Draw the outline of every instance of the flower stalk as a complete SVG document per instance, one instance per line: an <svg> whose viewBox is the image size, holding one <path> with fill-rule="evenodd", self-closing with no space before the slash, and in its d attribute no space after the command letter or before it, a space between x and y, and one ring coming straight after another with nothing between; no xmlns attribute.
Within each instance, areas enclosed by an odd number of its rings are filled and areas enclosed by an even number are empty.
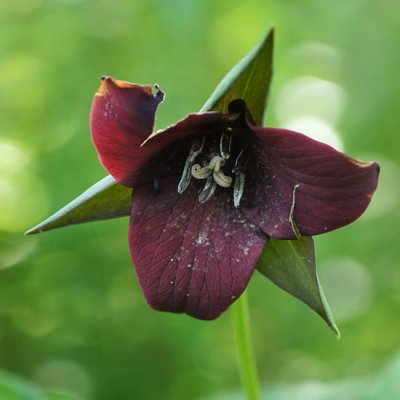
<svg viewBox="0 0 400 400"><path fill-rule="evenodd" d="M239 371L243 387L247 395L247 400L260 400L260 388L251 340L250 323L247 294L245 291L240 298L233 304L233 320L237 359Z"/></svg>

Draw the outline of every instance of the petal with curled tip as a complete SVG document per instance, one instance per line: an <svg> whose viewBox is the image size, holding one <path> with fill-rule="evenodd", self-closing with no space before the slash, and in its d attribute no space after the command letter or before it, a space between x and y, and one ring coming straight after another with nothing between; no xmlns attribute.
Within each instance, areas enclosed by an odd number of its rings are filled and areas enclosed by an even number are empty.
<svg viewBox="0 0 400 400"><path fill-rule="evenodd" d="M331 231L353 222L365 211L377 186L379 171L379 165L375 163L368 163L355 160L327 145L299 133L283 129L263 128L252 128L257 138L255 148L257 162L253 170L251 196L253 208L244 208L247 217L268 235L277 239L292 239L297 238L291 222L291 217L302 235L311 236Z"/></svg>
<svg viewBox="0 0 400 400"><path fill-rule="evenodd" d="M151 87L132 84L127 82L105 77L93 100L91 115L91 134L101 162L107 171L119 182L127 186L132 186L132 180L133 172L137 167L138 162L135 157L141 143L152 133L157 109L164 97L164 93L160 89L154 96Z"/></svg>

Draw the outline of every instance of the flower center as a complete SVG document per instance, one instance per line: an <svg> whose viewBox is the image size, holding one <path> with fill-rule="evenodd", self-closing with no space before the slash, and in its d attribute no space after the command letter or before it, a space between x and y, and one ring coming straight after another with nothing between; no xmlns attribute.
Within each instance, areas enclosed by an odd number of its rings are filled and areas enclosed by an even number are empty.
<svg viewBox="0 0 400 400"><path fill-rule="evenodd" d="M183 193L189 185L192 177L199 180L205 180L205 184L199 195L199 199L200 203L204 203L212 197L218 186L225 188L231 187L234 179L233 190L233 198L235 207L239 207L244 192L245 176L245 169L247 162L244 156L244 149L240 150L237 155L234 164L231 159L233 134L223 132L219 139L219 142L215 142L215 139L205 144L205 136L194 142L185 163L181 179L178 185L178 192ZM234 177L227 175L223 170L223 166L226 170L230 170Z"/></svg>

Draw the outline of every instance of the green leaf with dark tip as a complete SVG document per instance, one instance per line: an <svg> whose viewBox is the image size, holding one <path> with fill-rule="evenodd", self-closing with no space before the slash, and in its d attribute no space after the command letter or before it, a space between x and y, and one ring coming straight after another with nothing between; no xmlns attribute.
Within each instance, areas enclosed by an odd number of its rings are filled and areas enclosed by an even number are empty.
<svg viewBox="0 0 400 400"><path fill-rule="evenodd" d="M227 106L234 98L241 98L246 100L256 122L261 125L272 74L273 31L271 30L264 40L246 57L225 76L201 111L220 110L227 111ZM50 217L25 233L30 234L38 233L65 226L98 220L109 219L130 214L131 200L131 189L117 183L111 176L107 176Z"/></svg>
<svg viewBox="0 0 400 400"><path fill-rule="evenodd" d="M305 303L321 316L335 333L340 337L340 334L326 300L317 275L315 260L314 242L311 237L302 236L295 240L280 240L270 239L259 260L257 267L259 271L279 287Z"/></svg>
<svg viewBox="0 0 400 400"><path fill-rule="evenodd" d="M88 189L78 197L41 223L26 232L26 234L34 234L69 225L130 215L132 196L132 190L124 186L119 184L110 176L107 176Z"/></svg>
<svg viewBox="0 0 400 400"><path fill-rule="evenodd" d="M257 126L262 125L272 76L274 35L274 31L272 28L264 39L241 61L228 73L215 90L203 107L201 111L215 110L227 112L229 103L236 99L244 99Z"/></svg>

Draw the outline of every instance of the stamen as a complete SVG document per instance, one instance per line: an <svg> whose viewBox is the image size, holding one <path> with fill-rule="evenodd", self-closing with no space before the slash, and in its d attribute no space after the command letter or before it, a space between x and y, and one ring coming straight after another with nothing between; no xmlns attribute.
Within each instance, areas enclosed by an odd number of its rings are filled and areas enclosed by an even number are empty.
<svg viewBox="0 0 400 400"><path fill-rule="evenodd" d="M194 142L190 151L189 155L186 160L182 174L181 179L178 185L178 193L182 193L186 190L189 185L191 179L192 173L191 168L193 163L195 159L202 151L204 146L205 140L205 136L203 136L201 141L198 139Z"/></svg>
<svg viewBox="0 0 400 400"><path fill-rule="evenodd" d="M186 160L181 178L181 179L178 185L178 193L182 193L186 190L189 185L191 178L192 174L191 173L191 166L192 162L191 160L191 156L190 153Z"/></svg>
<svg viewBox="0 0 400 400"><path fill-rule="evenodd" d="M237 209L240 205L240 202L243 196L244 190L245 179L245 175L244 172L240 172L236 174L235 178L233 195L234 199L234 205Z"/></svg>
<svg viewBox="0 0 400 400"><path fill-rule="evenodd" d="M240 203L244 193L245 177L245 170L248 160L243 157L244 149L242 149L236 159L235 164L231 172L235 174L234 190L233 193L234 201L234 205L237 209L240 205Z"/></svg>
<svg viewBox="0 0 400 400"><path fill-rule="evenodd" d="M192 146L190 154L190 160L193 162L198 155L202 152L204 146L205 140L205 136L203 136L201 142L197 139Z"/></svg>
<svg viewBox="0 0 400 400"><path fill-rule="evenodd" d="M238 172L242 172L245 170L247 163L247 159L245 160L243 156L244 152L244 149L242 149L237 157L235 161L235 164L231 172L237 174Z"/></svg>
<svg viewBox="0 0 400 400"><path fill-rule="evenodd" d="M197 179L205 179L209 177L212 173L212 169L208 166L202 168L200 164L196 164L192 166L191 171L192 176Z"/></svg>
<svg viewBox="0 0 400 400"><path fill-rule="evenodd" d="M230 187L232 182L232 177L228 176L225 175L222 171L223 170L213 171L213 176L214 180L219 186L224 187Z"/></svg>
<svg viewBox="0 0 400 400"><path fill-rule="evenodd" d="M199 196L199 202L203 204L211 198L215 191L217 186L216 182L213 180L212 176L209 176L204 187L200 193Z"/></svg>
<svg viewBox="0 0 400 400"><path fill-rule="evenodd" d="M229 142L226 141L227 135L223 132L220 138L220 151L221 157L225 159L229 159L230 155L232 139L233 136L231 134L229 137Z"/></svg>

